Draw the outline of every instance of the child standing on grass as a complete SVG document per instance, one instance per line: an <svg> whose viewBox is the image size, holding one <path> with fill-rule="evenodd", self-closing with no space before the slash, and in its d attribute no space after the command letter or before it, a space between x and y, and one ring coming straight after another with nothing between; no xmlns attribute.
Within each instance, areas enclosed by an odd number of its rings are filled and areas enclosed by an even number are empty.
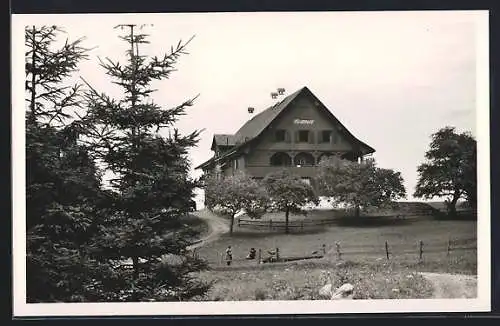
<svg viewBox="0 0 500 326"><path fill-rule="evenodd" d="M231 246L228 246L226 250L226 262L228 266L231 264L232 258L232 251Z"/></svg>

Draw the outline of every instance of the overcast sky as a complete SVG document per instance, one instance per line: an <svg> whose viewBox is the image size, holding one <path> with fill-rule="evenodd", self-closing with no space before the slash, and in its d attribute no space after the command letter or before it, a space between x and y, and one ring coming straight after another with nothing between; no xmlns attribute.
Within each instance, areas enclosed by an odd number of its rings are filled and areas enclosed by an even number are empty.
<svg viewBox="0 0 500 326"><path fill-rule="evenodd" d="M306 85L355 136L376 149L375 156L380 167L392 168L402 173L410 200L417 181L416 168L423 160L432 133L445 126L454 126L460 131L469 131L476 136L476 58L477 18L471 12L437 12L253 13L113 15L51 15L22 17L25 24L56 24L62 26L71 38L86 36L85 46L98 48L91 51L91 60L81 64L79 74L100 90L114 95L118 94L97 63L97 56L123 60L127 45L118 38L121 31L112 28L117 24L126 23L148 24L142 31L150 35L151 44L140 52L161 55L181 39L186 40L195 35L188 48L189 54L182 57L170 79L154 85L158 90L153 99L160 105L173 106L190 97L201 94L195 104L176 126L185 133L198 129L205 129L198 147L191 151L193 167L211 158L210 144L214 133L233 133L251 117L246 107L255 107L256 114L275 102L268 95L278 87L285 87L287 95Z"/></svg>

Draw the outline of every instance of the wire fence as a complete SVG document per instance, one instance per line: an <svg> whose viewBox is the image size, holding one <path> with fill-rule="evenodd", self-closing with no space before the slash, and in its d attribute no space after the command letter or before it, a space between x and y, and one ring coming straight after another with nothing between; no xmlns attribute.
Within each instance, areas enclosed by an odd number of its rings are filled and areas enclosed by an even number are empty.
<svg viewBox="0 0 500 326"><path fill-rule="evenodd" d="M456 253L472 252L477 251L477 242L476 238L464 238L462 239L449 239L445 241L419 241L415 243L391 243L387 241L375 244L353 244L345 245L340 242L335 242L328 244L323 244L317 248L311 248L310 254L302 254L296 255L288 253L286 247L266 248L256 248L254 256L248 255L244 257L230 257L224 252L213 252L207 257L202 257L197 249L193 251L193 255L197 257L206 259L211 266L238 266L260 264L294 261L323 258L326 256L339 260L349 259L357 256L361 258L368 257L376 257L380 259L390 260L398 257L411 255L418 261L423 261L425 257L434 254L438 254L445 255L449 257Z"/></svg>

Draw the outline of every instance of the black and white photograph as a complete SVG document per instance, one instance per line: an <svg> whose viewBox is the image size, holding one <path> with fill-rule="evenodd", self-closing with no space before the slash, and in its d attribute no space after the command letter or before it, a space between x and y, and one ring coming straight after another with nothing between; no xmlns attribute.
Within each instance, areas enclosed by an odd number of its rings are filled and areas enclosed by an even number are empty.
<svg viewBox="0 0 500 326"><path fill-rule="evenodd" d="M488 11L450 11L280 12L12 15L13 268L14 316L303 314L490 311L490 216Z"/></svg>

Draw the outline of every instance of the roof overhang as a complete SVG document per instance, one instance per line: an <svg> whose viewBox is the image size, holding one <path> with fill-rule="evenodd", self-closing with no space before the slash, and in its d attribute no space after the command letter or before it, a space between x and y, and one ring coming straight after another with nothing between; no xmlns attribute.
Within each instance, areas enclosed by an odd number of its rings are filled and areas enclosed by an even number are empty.
<svg viewBox="0 0 500 326"><path fill-rule="evenodd" d="M205 162L196 167L195 169L206 169L211 167L215 167L215 165L222 163L222 164L236 156L238 156L242 154L244 150L255 138L245 141L245 142L235 146L234 148L218 157L213 157Z"/></svg>

